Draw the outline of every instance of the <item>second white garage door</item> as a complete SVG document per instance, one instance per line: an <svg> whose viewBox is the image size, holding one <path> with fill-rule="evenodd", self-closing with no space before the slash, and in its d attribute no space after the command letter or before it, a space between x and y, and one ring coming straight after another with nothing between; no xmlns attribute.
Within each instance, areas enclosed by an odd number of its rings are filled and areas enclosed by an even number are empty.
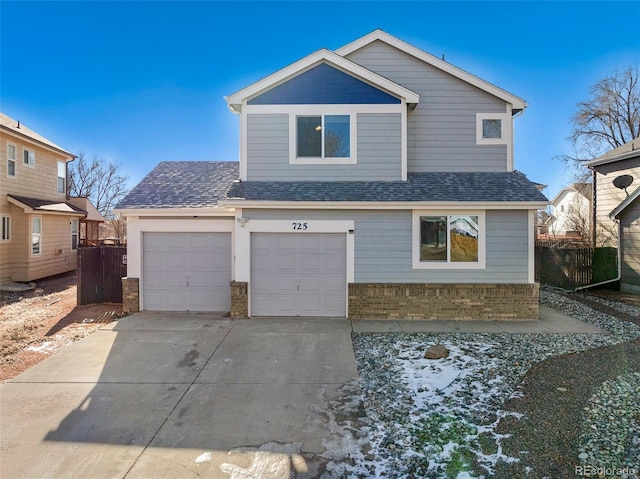
<svg viewBox="0 0 640 479"><path fill-rule="evenodd" d="M253 316L317 316L344 317L346 313L346 234L296 234L274 233L252 233L251 238L251 303Z"/></svg>
<svg viewBox="0 0 640 479"><path fill-rule="evenodd" d="M143 306L144 310L167 311L230 311L231 257L231 233L144 233L143 240Z"/></svg>

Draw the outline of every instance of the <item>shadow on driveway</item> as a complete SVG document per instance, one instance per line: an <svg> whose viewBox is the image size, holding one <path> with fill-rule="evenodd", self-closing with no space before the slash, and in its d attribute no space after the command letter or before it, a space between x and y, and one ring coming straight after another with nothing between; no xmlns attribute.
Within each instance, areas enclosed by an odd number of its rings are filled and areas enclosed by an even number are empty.
<svg viewBox="0 0 640 479"><path fill-rule="evenodd" d="M361 436L364 423L351 338L351 323L343 319L291 319L229 320L206 314L137 313L101 329L0 387L2 413L0 427L2 432L0 477L151 477L270 478L342 476L362 450L367 438Z"/></svg>

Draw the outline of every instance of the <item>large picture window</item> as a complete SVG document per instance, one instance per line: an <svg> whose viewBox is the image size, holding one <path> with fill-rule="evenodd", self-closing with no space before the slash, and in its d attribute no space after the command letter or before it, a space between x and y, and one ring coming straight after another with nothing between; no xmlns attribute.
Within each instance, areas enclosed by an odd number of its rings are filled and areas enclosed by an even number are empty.
<svg viewBox="0 0 640 479"><path fill-rule="evenodd" d="M296 120L297 126L297 157L302 158L350 158L350 115L316 115L314 116L298 116Z"/></svg>
<svg viewBox="0 0 640 479"><path fill-rule="evenodd" d="M484 268L484 247L485 243L484 232L484 215L480 213L446 214L414 213L414 268L444 268L473 269Z"/></svg>

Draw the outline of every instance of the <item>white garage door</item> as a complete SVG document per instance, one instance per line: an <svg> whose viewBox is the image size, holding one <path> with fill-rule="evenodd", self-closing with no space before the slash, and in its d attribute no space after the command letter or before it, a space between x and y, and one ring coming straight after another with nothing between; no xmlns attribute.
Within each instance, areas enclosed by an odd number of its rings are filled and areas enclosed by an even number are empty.
<svg viewBox="0 0 640 479"><path fill-rule="evenodd" d="M143 306L144 310L167 311L230 311L231 255L231 233L143 233Z"/></svg>
<svg viewBox="0 0 640 479"><path fill-rule="evenodd" d="M342 234L302 234L252 233L251 238L251 303L253 316L323 316L342 317L346 316L346 236Z"/></svg>

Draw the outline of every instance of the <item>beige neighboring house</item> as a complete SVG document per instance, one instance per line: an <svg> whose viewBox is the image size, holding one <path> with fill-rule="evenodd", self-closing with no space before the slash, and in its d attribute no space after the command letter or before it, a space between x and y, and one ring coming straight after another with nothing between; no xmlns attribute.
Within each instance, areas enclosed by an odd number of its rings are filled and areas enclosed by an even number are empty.
<svg viewBox="0 0 640 479"><path fill-rule="evenodd" d="M594 217L596 225L596 235L607 238L607 246L620 246L621 272L621 290L640 292L640 136L589 163L589 167L594 171L595 194L594 199Z"/></svg>
<svg viewBox="0 0 640 479"><path fill-rule="evenodd" d="M49 140L4 114L0 112L0 158L2 170L0 176L0 283L33 281L40 278L75 270L77 266L77 249L81 241L81 226L88 217L97 222L104 220L85 198L69 198L67 194L67 163L74 160L75 156Z"/></svg>

